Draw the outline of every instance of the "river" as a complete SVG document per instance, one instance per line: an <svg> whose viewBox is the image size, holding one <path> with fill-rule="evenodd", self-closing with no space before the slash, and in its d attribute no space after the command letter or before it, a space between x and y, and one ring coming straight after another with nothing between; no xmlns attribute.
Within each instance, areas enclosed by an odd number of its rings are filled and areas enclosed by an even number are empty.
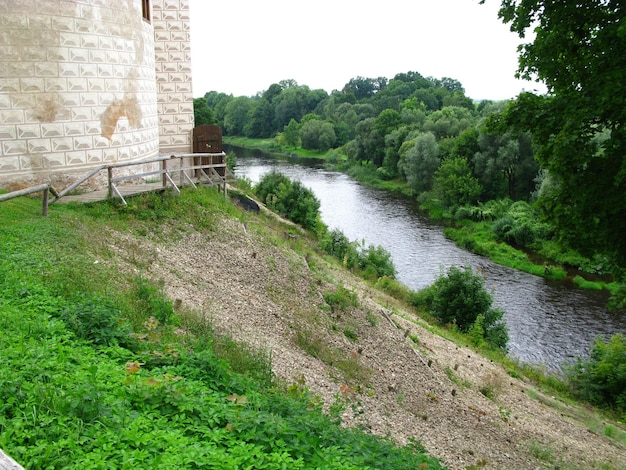
<svg viewBox="0 0 626 470"><path fill-rule="evenodd" d="M421 214L411 202L388 192L365 187L346 175L326 169L316 160L275 159L257 151L228 147L237 154L236 177L245 176L256 184L263 175L275 168L292 179L300 181L314 192L320 202L320 210L323 221L330 229L338 228L351 240L364 240L367 245L380 245L390 252L397 271L397 279L415 291L429 285L450 266L470 266L485 273L487 287L493 294L495 306L505 310L504 318L509 329L509 355L523 362L542 365L549 371L561 372L564 364L572 361L578 356L586 356L595 337L600 335L606 338L618 332L626 334L626 315L611 312L606 308L607 294L603 292L583 290L564 282L551 281L498 265L485 258L463 250L444 237L442 227L431 222Z"/></svg>

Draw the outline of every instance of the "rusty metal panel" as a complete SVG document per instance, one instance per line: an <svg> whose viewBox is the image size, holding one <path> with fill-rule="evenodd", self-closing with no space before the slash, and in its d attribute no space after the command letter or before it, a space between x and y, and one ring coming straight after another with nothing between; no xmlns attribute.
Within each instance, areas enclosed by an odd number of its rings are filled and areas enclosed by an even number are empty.
<svg viewBox="0 0 626 470"><path fill-rule="evenodd" d="M222 130L220 126L214 125L206 124L195 127L193 131L193 153L222 153Z"/></svg>
<svg viewBox="0 0 626 470"><path fill-rule="evenodd" d="M220 126L208 124L204 124L194 128L193 133L193 153L221 153L223 148L222 143L222 130ZM205 165L221 164L225 163L225 158L221 156L213 156L209 157L201 157L200 160L201 160L200 164ZM222 176L224 176L224 168L217 168L216 171Z"/></svg>

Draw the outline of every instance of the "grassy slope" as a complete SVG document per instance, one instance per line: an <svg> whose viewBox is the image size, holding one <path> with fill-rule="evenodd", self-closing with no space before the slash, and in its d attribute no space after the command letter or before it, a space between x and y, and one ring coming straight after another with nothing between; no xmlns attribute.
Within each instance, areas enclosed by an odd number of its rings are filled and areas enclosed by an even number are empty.
<svg viewBox="0 0 626 470"><path fill-rule="evenodd" d="M217 216L237 216L237 210L212 190L202 189L174 198L152 194L133 199L129 208L103 203L81 206L52 206L49 218L39 216L39 200L22 198L0 204L0 431L0 447L28 468L248 468L330 468L353 469L376 468L441 468L418 444L400 448L383 439L340 427L303 387L286 387L273 379L268 355L214 334L210 324L190 312L176 313L159 288L138 275L116 270L115 252L105 244L109 228L136 233L165 231L182 223L194 222L193 230L212 230ZM95 262L91 255L98 248L108 262Z"/></svg>

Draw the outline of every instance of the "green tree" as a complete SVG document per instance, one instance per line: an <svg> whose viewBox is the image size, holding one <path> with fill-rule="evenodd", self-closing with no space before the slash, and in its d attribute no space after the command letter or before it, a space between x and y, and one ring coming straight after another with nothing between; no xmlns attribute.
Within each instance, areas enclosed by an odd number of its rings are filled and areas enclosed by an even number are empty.
<svg viewBox="0 0 626 470"><path fill-rule="evenodd" d="M463 131L473 126L475 122L475 119L470 111L465 108L457 106L449 106L434 112L429 115L424 125L424 130L431 132L439 139L447 137L456 137Z"/></svg>
<svg viewBox="0 0 626 470"><path fill-rule="evenodd" d="M312 113L320 102L328 96L326 92L322 90L310 90L308 86L291 85L285 88L279 95L275 96L272 103L274 107L274 129L282 129L292 118L299 122L307 113Z"/></svg>
<svg viewBox="0 0 626 470"><path fill-rule="evenodd" d="M465 91L462 85L458 80L452 78L446 77L441 78L443 79L436 79L430 76L429 78L437 88L443 88L451 93L458 92L464 93Z"/></svg>
<svg viewBox="0 0 626 470"><path fill-rule="evenodd" d="M380 158L381 164L384 157L384 137L378 130L375 125L376 121L375 118L367 118L358 122L355 127L356 136L355 138L355 142L357 150L356 159L360 161L370 162Z"/></svg>
<svg viewBox="0 0 626 470"><path fill-rule="evenodd" d="M356 98L358 100L371 97L379 91L383 89L387 86L387 79L383 77L373 78L356 77L351 79L343 88L342 92L348 94L353 94Z"/></svg>
<svg viewBox="0 0 626 470"><path fill-rule="evenodd" d="M426 108L430 111L434 111L438 110L442 107L442 103L432 88L426 88L424 89L420 89L415 92L415 96L420 102L424 104Z"/></svg>
<svg viewBox="0 0 626 470"><path fill-rule="evenodd" d="M323 152L328 150L333 147L337 140L334 129L331 123L322 121L318 119L312 119L305 122L301 127L299 133L303 148L308 149L315 149Z"/></svg>
<svg viewBox="0 0 626 470"><path fill-rule="evenodd" d="M279 95L282 92L283 88L278 84L275 83L270 85L266 91L262 94L262 97L268 101L270 103L272 103L275 97Z"/></svg>
<svg viewBox="0 0 626 470"><path fill-rule="evenodd" d="M283 136L287 145L293 146L295 148L300 145L300 137L299 132L300 126L295 119L291 119L288 124L284 127Z"/></svg>
<svg viewBox="0 0 626 470"><path fill-rule="evenodd" d="M482 187L476 178L472 174L467 159L460 157L451 157L442 161L442 162L434 177L434 190L438 194L443 205L448 208L453 208L476 203L482 191Z"/></svg>
<svg viewBox="0 0 626 470"><path fill-rule="evenodd" d="M381 177L388 179L397 177L399 173L398 165L400 160L400 149L409 133L408 127L404 126L394 130L385 136L385 157L383 161L383 166L378 170L382 172Z"/></svg>
<svg viewBox="0 0 626 470"><path fill-rule="evenodd" d="M465 95L462 91L455 91L447 96L443 98L443 107L452 106L463 107L471 111L475 111L475 106L473 100Z"/></svg>
<svg viewBox="0 0 626 470"><path fill-rule="evenodd" d="M375 124L375 128L379 131L381 135L385 136L394 130L398 128L401 124L401 119L400 114L396 111L392 109L385 109L376 117Z"/></svg>
<svg viewBox="0 0 626 470"><path fill-rule="evenodd" d="M286 175L274 170L263 176L259 182L254 188L255 194L271 209L285 216L294 222L300 224L303 228L315 231L320 230L323 226L321 221L319 209L321 204L311 189L304 187L301 182L290 180Z"/></svg>
<svg viewBox="0 0 626 470"><path fill-rule="evenodd" d="M253 105L253 101L250 97L242 96L235 98L226 105L224 120L224 128L227 134L232 135L244 135L244 130L248 117L248 113Z"/></svg>
<svg viewBox="0 0 626 470"><path fill-rule="evenodd" d="M210 91L205 94L205 98L208 105L213 111L213 114L216 120L216 124L224 128L224 119L226 112L226 107L230 101L234 99L232 95L228 95L224 93L219 93L215 91Z"/></svg>
<svg viewBox="0 0 626 470"><path fill-rule="evenodd" d="M626 142L626 52L626 5L620 0L555 1L549 0L503 0L499 15L522 39L531 27L535 40L520 46L518 77L529 79L537 78L547 86L547 94L543 95L527 92L521 93L497 124L523 131L530 131L538 148L537 156L543 169L548 169L557 186L543 202L542 206L556 226L562 239L588 255L598 252L610 255L621 268L626 267ZM601 142L595 137L600 133L607 133L608 138Z"/></svg>
<svg viewBox="0 0 626 470"><path fill-rule="evenodd" d="M474 174L477 175L486 192L485 196L490 199L507 197L513 200L523 199L528 200L535 189L535 179L540 168L534 157L535 153L532 144L530 132L523 132L516 135L509 131L503 134L491 132L481 128L477 139L479 150L473 155Z"/></svg>
<svg viewBox="0 0 626 470"><path fill-rule="evenodd" d="M363 151L366 157L365 160L373 162L376 167L381 167L383 163L385 155L385 136L401 125L400 113L392 109L384 109L375 119L369 130L369 133L366 137L362 132L360 135L365 138L361 141L364 143L367 142L367 149ZM360 130L363 131L365 127L361 126Z"/></svg>
<svg viewBox="0 0 626 470"><path fill-rule="evenodd" d="M354 127L359 120L359 117L355 109L354 105L347 103L342 103L336 107L334 112L332 116L327 116L330 118L340 122L343 122L352 127Z"/></svg>
<svg viewBox="0 0 626 470"><path fill-rule="evenodd" d="M454 157L461 157L466 158L470 163L474 156L480 149L478 141L479 131L476 127L471 127L462 132L454 141L452 146L450 155Z"/></svg>
<svg viewBox="0 0 626 470"><path fill-rule="evenodd" d="M580 359L569 369L568 374L572 387L576 395L594 404L617 409L622 413L626 413L626 338L621 334L616 334L608 342L601 338L596 338L589 359Z"/></svg>
<svg viewBox="0 0 626 470"><path fill-rule="evenodd" d="M261 99L255 100L247 114L247 119L243 129L244 134L246 137L257 138L266 138L271 136L273 132L272 125L273 109L269 101L262 97Z"/></svg>
<svg viewBox="0 0 626 470"><path fill-rule="evenodd" d="M427 307L436 318L443 324L454 324L463 332L471 332L474 336L479 332L488 343L499 348L505 349L508 341L508 330L502 319L504 312L500 309L492 308L493 298L486 289L484 279L481 275L473 273L472 269L468 267L462 269L452 265L445 274L440 275L431 287L427 289Z"/></svg>
<svg viewBox="0 0 626 470"><path fill-rule="evenodd" d="M212 111L209 107L205 98L196 98L193 100L194 114L194 121L196 126L207 124L214 124L217 122L214 116Z"/></svg>
<svg viewBox="0 0 626 470"><path fill-rule="evenodd" d="M431 189L433 184L433 178L440 164L439 152L439 148L434 135L429 132L418 135L415 144L404 153L400 152L400 160L397 166L405 176L408 184L415 195Z"/></svg>

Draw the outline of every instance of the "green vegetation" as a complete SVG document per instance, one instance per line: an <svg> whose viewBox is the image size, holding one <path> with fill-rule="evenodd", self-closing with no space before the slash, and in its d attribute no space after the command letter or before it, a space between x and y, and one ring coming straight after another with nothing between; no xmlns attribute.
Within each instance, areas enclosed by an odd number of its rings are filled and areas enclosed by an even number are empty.
<svg viewBox="0 0 626 470"><path fill-rule="evenodd" d="M386 251L383 247L371 245L365 247L364 243L360 243L356 241L350 242L346 236L338 229L324 232L321 236L320 248L330 255L334 257L342 263L344 267L351 270L364 278L375 282L384 277L391 277L395 275L395 268L390 253Z"/></svg>
<svg viewBox="0 0 626 470"><path fill-rule="evenodd" d="M484 278L478 274L474 274L470 268L461 269L452 265L445 275L441 274L431 287L424 289L416 299L416 304L423 307L427 310L444 325L452 325L463 333L467 333L474 344L478 346L485 343L497 348L505 349L508 341L508 330L502 319L504 313L501 309L491 308L492 296L486 291Z"/></svg>
<svg viewBox="0 0 626 470"><path fill-rule="evenodd" d="M329 293L324 294L324 299L329 306L333 312L338 311L346 311L349 307L358 307L358 297L356 293L340 285L335 292Z"/></svg>
<svg viewBox="0 0 626 470"><path fill-rule="evenodd" d="M415 306L426 320L433 318L448 326L448 330L437 330L438 334L462 344L469 342L487 356L504 363L513 377L524 376L554 393L566 397L576 396L597 405L605 405L608 411L621 413L610 400L604 401L579 392L576 388L582 383L594 390L602 387L598 384L591 385L593 378L570 375L570 380L566 381L529 366L513 363L496 350L505 350L508 337L506 326L502 321L502 311L491 308L491 297L485 289L483 277L467 269L451 268L447 275L442 274L434 285L419 292L414 292L397 282L379 266L372 271L374 276L363 276L375 282L376 287L397 299ZM467 248L490 257L501 263L554 279L564 279L568 274L562 267L546 263L541 264L532 261L527 253L497 239L523 240L533 246L551 249L552 243L539 244L547 225L538 219L537 212L530 204L520 201L513 203L509 198L475 206L465 206L457 209L458 226L446 228L446 234ZM340 230L324 231L320 235L319 247L357 273L363 275L364 259L382 260L384 267L390 256L382 250L379 258L365 256L360 243L350 242ZM309 330L297 334L302 348L327 363L342 367L345 375L364 379L368 373L359 369L358 364L347 362L338 364L336 351L327 348L320 339ZM325 295L325 299L333 311L339 312L353 305L354 294L340 287L336 291ZM561 260L570 265L586 263L588 270L601 270L604 259L598 256L593 262L572 250L560 254ZM493 399L498 391L498 384L484 383L479 390L486 396ZM358 336L349 326L343 329L345 337L358 342ZM619 368L625 359L619 355L614 357L612 367ZM594 288L605 288L607 283L593 282ZM579 370L590 370L590 365L579 365ZM619 290L620 286L614 283L607 286ZM370 246L370 251L377 253L379 249ZM577 280L581 285L590 281Z"/></svg>
<svg viewBox="0 0 626 470"><path fill-rule="evenodd" d="M130 199L128 208L109 202L84 205L55 205L48 218L38 215L40 201L21 197L0 205L0 447L28 468L346 468L442 468L417 442L401 448L382 438L338 426L304 387L286 387L271 374L271 356L216 333L209 322L196 312L177 311L159 287L140 275L118 269L108 235L114 230L170 239L184 236L189 230L214 231L216 218L229 214L240 217L240 212L212 189L200 188L196 191L184 190L180 198L150 193ZM356 382L367 376L367 371L349 358L338 366ZM135 247L136 259L130 259L141 273L145 254ZM169 224L180 219L193 224Z"/></svg>
<svg viewBox="0 0 626 470"><path fill-rule="evenodd" d="M445 369L445 372L449 379L454 383L462 387L467 388L471 387L471 382L464 380L463 380L456 376L454 372L451 368L447 366ZM416 344L419 344L419 341L417 341ZM458 369L458 364L457 367Z"/></svg>
<svg viewBox="0 0 626 470"><path fill-rule="evenodd" d="M516 133L531 132L536 151L536 159L547 175L540 189L539 205L555 228L559 240L577 249L590 258L598 254L608 255L619 268L626 269L626 167L626 111L619 102L624 96L624 89L616 90L603 84L608 81L621 83L626 76L622 52L626 46L626 32L622 8L613 2L591 0L583 3L563 2L552 8L542 0L529 0L521 2L502 1L500 18L523 39L530 29L533 40L520 46L518 75L524 78L537 77L546 85L548 93L541 95L530 92L521 93L502 115L490 123L490 128L499 133L503 128Z"/></svg>
<svg viewBox="0 0 626 470"><path fill-rule="evenodd" d="M293 181L278 171L274 170L262 177L258 184L252 188L255 194L271 209L277 212L306 229L315 233L320 240L320 248L341 261L345 267L357 273L364 278L374 282L383 276L395 276L395 270L390 253L380 246L370 245L366 247L364 243L350 242L344 234L336 228L330 232L322 222L319 210L320 202L311 190L305 187L298 181Z"/></svg>
<svg viewBox="0 0 626 470"><path fill-rule="evenodd" d="M543 0L515 1L503 1L499 17L523 38L529 27L534 28L533 42L521 46L519 76L542 80L549 90L545 96L526 91L510 101L473 103L465 95L462 85L454 79L425 77L416 72L399 73L390 80L384 77L371 78L357 77L329 95L288 80L270 86L267 91L238 103L265 110L272 121L262 133L243 132L247 138L262 138L273 146L272 152L289 151L292 155L315 151L330 164L369 185L392 190L416 199L430 217L446 219L446 235L464 248L491 258L495 262L551 279L568 280L587 289L608 289L611 293L610 308L623 309L626 305L626 241L625 112L622 103L623 91L613 84L625 82L622 52L626 47L622 11L612 3L595 0L586 3L562 2L549 8ZM468 340L476 346L506 344L506 331L495 327L491 341L486 338L496 316L489 309L474 316L456 312L456 301L484 308L486 303L479 287L470 282L471 274L460 271L437 281L446 293L434 304L435 286L418 293L402 289L390 276L377 276L377 287L425 310L456 327L440 333L460 342ZM590 361L580 360L566 381L500 357L512 376L524 376L561 396L575 395L623 415L621 372L625 362L620 335L606 341L597 340ZM339 233L325 233L319 246L352 269L358 264L347 240ZM228 123L224 105L235 98L213 91L204 96L219 123ZM551 450L537 445L533 451L539 459L555 464ZM335 136L321 146L314 140L332 125ZM226 127L227 139L239 139L234 127ZM494 394L488 383L483 389L486 396ZM613 434L612 427L599 432ZM454 313L443 308L453 304Z"/></svg>
<svg viewBox="0 0 626 470"><path fill-rule="evenodd" d="M255 193L267 207L300 225L305 229L312 231L316 233L324 229L319 212L320 202L311 190L305 187L298 181L292 181L286 176L275 170L263 176L261 180L254 188Z"/></svg>
<svg viewBox="0 0 626 470"><path fill-rule="evenodd" d="M478 254L488 257L496 263L550 279L561 280L567 278L567 272L561 265L550 263L546 260L542 264L532 260L526 252L498 240L492 224L487 222L475 222L471 223L464 223L444 229L444 234L451 239L461 247Z"/></svg>
<svg viewBox="0 0 626 470"><path fill-rule="evenodd" d="M596 338L589 359L583 359L579 358L576 364L572 366L568 372L571 385L576 396L593 404L607 407L621 414L623 420L626 420L626 340L622 334L614 335L608 342L601 338Z"/></svg>

